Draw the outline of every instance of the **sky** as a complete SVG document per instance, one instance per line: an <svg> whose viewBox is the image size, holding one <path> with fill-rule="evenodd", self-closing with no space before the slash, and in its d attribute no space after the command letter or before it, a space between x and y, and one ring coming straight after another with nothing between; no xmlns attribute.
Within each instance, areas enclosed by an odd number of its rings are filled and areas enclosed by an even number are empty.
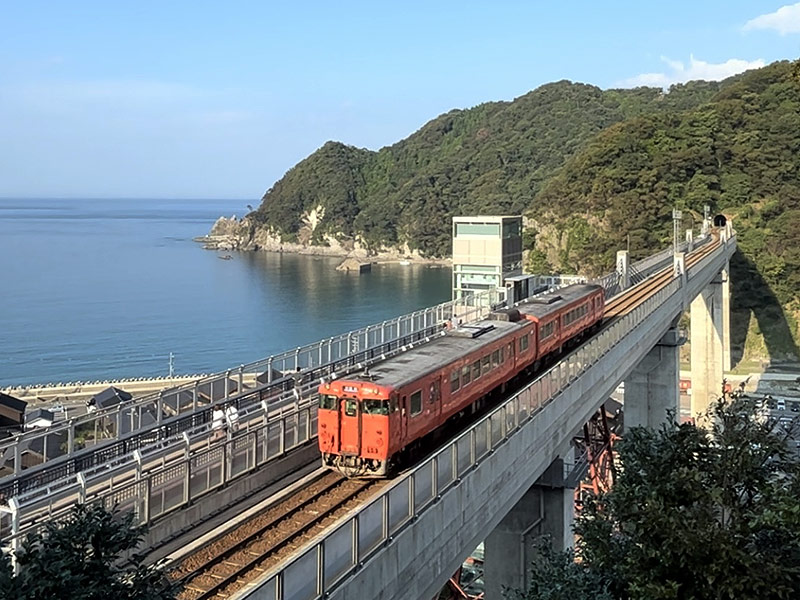
<svg viewBox="0 0 800 600"><path fill-rule="evenodd" d="M612 1L496 1L310 2L98 1L51 2L0 0L0 197L232 198L258 200L287 170L330 139L373 150L400 141L443 112L497 100L511 100L547 82L567 79L605 87L664 86L693 79L718 79L778 60L800 58L800 3L730 0Z"/></svg>

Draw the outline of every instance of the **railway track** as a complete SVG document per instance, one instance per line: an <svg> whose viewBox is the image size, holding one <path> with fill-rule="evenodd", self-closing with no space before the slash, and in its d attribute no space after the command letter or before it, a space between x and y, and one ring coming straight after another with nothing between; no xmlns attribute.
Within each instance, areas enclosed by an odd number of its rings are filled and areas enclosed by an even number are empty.
<svg viewBox="0 0 800 600"><path fill-rule="evenodd" d="M662 287L672 279L673 273L671 268L667 268L648 279L634 289L633 293L620 295L621 297L614 298L606 305L605 316L606 321L625 315L643 302L658 289ZM719 242L712 242L687 256L685 267L687 269L696 264L708 255L716 250Z"/></svg>
<svg viewBox="0 0 800 600"><path fill-rule="evenodd" d="M338 473L320 471L319 477L289 497L250 519L184 558L170 573L170 577L181 582L184 587L179 600L203 600L228 597L274 566L292 552L392 480L360 480L346 479ZM606 306L605 326L634 309L672 279L672 269L665 269L636 287L632 292L611 300ZM687 269L715 250L718 244L712 243L688 256L686 262Z"/></svg>
<svg viewBox="0 0 800 600"><path fill-rule="evenodd" d="M349 480L336 473L321 471L319 477L300 490L184 558L170 573L170 578L181 583L183 588L179 600L203 600L228 597L264 572L385 484L383 480Z"/></svg>

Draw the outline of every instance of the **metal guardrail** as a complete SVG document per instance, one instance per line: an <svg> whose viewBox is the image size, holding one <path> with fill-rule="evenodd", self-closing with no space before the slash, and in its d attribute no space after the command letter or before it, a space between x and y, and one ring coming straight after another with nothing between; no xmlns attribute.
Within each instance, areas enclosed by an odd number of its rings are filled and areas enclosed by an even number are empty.
<svg viewBox="0 0 800 600"><path fill-rule="evenodd" d="M74 503L98 500L109 506L118 505L133 509L141 524L183 507L199 497L236 478L262 466L277 456L268 452L258 461L258 437L253 437L253 450L245 468L222 471L222 479L215 478L207 487L193 483L191 464L199 461L203 464L213 464L213 460L201 456L225 457L228 443L237 443L238 435L220 445L211 443L212 423L205 421L170 437L159 440L153 439L149 445L83 471L70 474L48 483L40 482L26 490L19 490L8 500L8 508L0 506L0 534L5 542L12 542L41 525L44 520L57 519L66 514ZM411 334L302 374L303 387L290 389L278 397L269 397L268 389L249 390L240 396L231 397L228 402L239 405L241 425L248 434L264 420L259 430L268 437L275 432L264 428L276 418L281 424L281 456L288 450L316 436L316 388L322 375L342 375L404 351L441 333L441 324ZM458 316L464 323L482 319L496 305L497 293L492 293L473 300L465 310L463 302ZM305 421L311 424L305 437L288 440L284 437L294 426L289 420L302 418L309 411L313 412L313 417L306 415Z"/></svg>
<svg viewBox="0 0 800 600"><path fill-rule="evenodd" d="M267 445L272 448L277 442L281 452L260 454L256 440L248 457L262 456L261 460L250 459L245 468L216 471L215 461L222 460L231 453L224 449L232 440L225 442L222 451L210 442L211 419L191 420L192 427L181 431L179 435L160 439L151 439L149 444L111 460L49 482L32 479L30 487L16 492L4 511L0 506L0 535L6 543L12 543L50 519L57 519L66 514L75 502L100 501L107 506L118 505L132 509L139 522L144 523L185 506L210 491L256 469L316 435L316 412L313 417L304 417L312 426L308 437L285 439ZM282 423L281 432L292 431L293 423L286 420L300 418L316 406L316 386L322 374L341 375L410 348L441 332L439 324L414 334L302 374L302 387L289 389L277 397L270 397L270 387L246 391L227 400L238 405L243 430L259 435L267 421L271 424L276 418ZM488 302L499 298L489 296L477 302L468 312L459 312L457 317L466 322L477 321L504 302ZM192 468L193 461L200 461L216 473L222 473L221 478L206 476L207 486L190 482L198 476ZM161 430L190 419L186 417L177 420L165 421ZM212 459L196 458L212 454Z"/></svg>
<svg viewBox="0 0 800 600"><path fill-rule="evenodd" d="M7 539L14 539L43 519L56 518L74 503L94 499L116 503L132 486L130 478L139 483L145 479L156 483L140 489L147 491L149 499L153 489L157 494L165 486L177 489L175 481L193 477L179 467L198 452L212 452L202 448L202 440L209 447L210 417L197 420L197 412L182 418L189 426L176 430L168 430L177 420L164 420L163 425L150 431L149 445L144 445L135 452L126 452L116 460L111 460L62 477L52 482L41 481L26 490L17 489L8 509L0 518L0 534ZM286 416L282 411L280 418L288 418L312 407L313 399L306 404L292 401L294 391L290 387L280 398L270 397L268 386L226 398L239 406L243 419L268 419L275 406L292 405L297 411ZM432 328L427 328L414 335L348 356L340 361L302 373L300 379L304 384L302 397L315 388L321 374L357 365L401 349L401 344L419 340L437 331L444 318ZM452 318L456 315L467 322L481 318L492 308L502 305L502 292L484 297L472 297L466 312L464 303L446 303L414 314L437 312L443 317ZM212 488L181 488L182 502L148 500L146 507L135 514L145 521L186 505ZM231 471L224 483L240 475L239 471ZM263 461L250 464L247 472L263 465ZM273 409L268 409L267 401L272 402ZM211 408L205 407L203 411L210 414ZM216 450L223 457L227 451ZM119 409L115 414L119 425ZM151 505L167 508L151 509ZM395 320L399 322L412 314ZM372 326L359 331L368 331Z"/></svg>
<svg viewBox="0 0 800 600"><path fill-rule="evenodd" d="M311 398L291 410L272 414L258 407L240 417L240 429L234 433L230 432L220 441L212 440L206 432L193 436L186 434L181 443L132 453L129 460L94 473L82 473L54 488L40 488L11 499L0 515L0 530L4 542L16 549L24 536L39 529L45 520L57 519L68 514L76 503L98 501L108 508L116 507L133 512L137 523L144 524L187 505L205 495L285 455L290 451L308 442L316 436L317 419L316 398Z"/></svg>
<svg viewBox="0 0 800 600"><path fill-rule="evenodd" d="M628 266L631 286L639 283L654 273L662 269L673 261L674 252L671 247L660 252L635 262ZM613 297L621 291L620 280L621 275L617 271L592 281L603 287L607 298ZM711 241L711 236L706 234L693 242L691 249L695 249ZM682 242L678 248L681 253L687 251L689 246L688 242Z"/></svg>
<svg viewBox="0 0 800 600"><path fill-rule="evenodd" d="M96 433L85 444L92 446L109 445L112 441L130 437L138 430L157 429L171 417L196 413L217 403L229 401L246 388L245 379L259 373L264 385L292 380L298 370L305 373L342 361L430 329L457 315L464 321L503 301L505 290L490 290L462 300L448 302L311 344L233 369L200 379L195 382L117 404L113 407L93 412L52 426L44 430L29 430L11 439L0 442L1 464L19 476L23 471L22 454L35 446L42 464L76 454L82 450L80 446L81 432L104 432L108 436L98 441ZM58 478L107 461L138 448L135 440L116 448L110 448L87 462L65 467ZM109 428L108 422L117 423L117 427ZM0 483L0 498L4 494Z"/></svg>
<svg viewBox="0 0 800 600"><path fill-rule="evenodd" d="M682 278L676 278L660 290L548 371L445 446L429 459L398 479L377 498L341 523L338 527L300 549L294 560L269 572L254 591L261 597L279 600L316 600L323 597L380 549L394 536L412 523L419 514L427 510L496 447L537 417L544 406L554 401L558 395L626 336L643 323L671 296L681 291ZM711 259L712 254L694 268L694 272Z"/></svg>

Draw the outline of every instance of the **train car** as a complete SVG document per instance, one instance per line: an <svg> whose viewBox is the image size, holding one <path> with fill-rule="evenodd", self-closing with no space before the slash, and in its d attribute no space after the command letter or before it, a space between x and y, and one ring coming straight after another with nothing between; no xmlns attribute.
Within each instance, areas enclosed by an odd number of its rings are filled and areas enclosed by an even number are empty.
<svg viewBox="0 0 800 600"><path fill-rule="evenodd" d="M383 477L415 451L423 441L450 420L481 408L489 394L541 360L543 347L547 353L560 348L569 340L564 336L582 334L584 329L596 325L597 309L602 314L602 289L597 286L570 286L553 294L550 301L541 305L521 306L491 315L491 319L473 324L460 326L425 344L371 366L366 372L322 384L319 388L318 440L324 466L336 469L348 476ZM540 328L546 328L553 322L556 333L543 336L547 344L539 345Z"/></svg>
<svg viewBox="0 0 800 600"><path fill-rule="evenodd" d="M561 350L563 346L580 338L586 333L591 332L602 320L604 312L604 294L602 286L589 284L574 284L544 295L517 304L516 308L524 318L536 323L538 355L542 357Z"/></svg>

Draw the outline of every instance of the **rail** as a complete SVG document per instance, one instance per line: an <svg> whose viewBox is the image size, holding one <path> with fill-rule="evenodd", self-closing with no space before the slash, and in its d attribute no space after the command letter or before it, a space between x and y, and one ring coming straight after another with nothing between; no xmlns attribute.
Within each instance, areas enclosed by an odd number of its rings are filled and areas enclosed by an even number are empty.
<svg viewBox="0 0 800 600"><path fill-rule="evenodd" d="M141 447L135 433L144 430L158 430L163 426L182 428L174 423L176 417L192 415L193 422L210 420L211 407L215 404L231 401L249 388L244 381L255 379L257 389L265 386L292 387L299 369L304 378L315 378L326 367L376 351L390 343L404 340L420 334L429 334L432 329L456 315L463 320L475 320L490 307L503 301L505 290L498 289L431 307L305 346L197 380L192 383L134 399L57 424L43 430L29 430L13 438L0 442L0 464L18 476L25 470L23 454L35 452L36 457L44 464L81 453L85 447L105 449L89 456L85 450L76 463L68 464L54 476L59 478L105 462ZM0 483L0 498L8 496L8 491ZM153 443L153 433L145 435L145 443ZM113 440L123 442L113 446ZM157 440L163 434L155 433Z"/></svg>
<svg viewBox="0 0 800 600"><path fill-rule="evenodd" d="M243 471L233 467L219 469L219 460L224 465L240 446L229 450L229 445L239 437L226 441L221 450L210 443L210 408L204 407L204 417L198 419L199 413L183 416L184 421L165 419L160 427L148 431L148 443L132 451L123 452L116 458L61 477L53 481L34 480L29 488L12 490L14 498L7 509L0 511L0 534L6 540L14 539L45 518L59 518L73 502L99 499L108 505L121 504L124 496L179 495L179 500L148 500L136 510L140 522L146 522L186 505L213 489L261 466L277 456L268 452L265 456L258 440L250 442L246 467ZM229 396L228 401L239 404L244 432L254 431L263 422L258 419L279 419L282 425L274 425L266 447L289 450L297 446L297 438L285 437L295 431L295 421L287 419L302 419L309 424L309 437L315 435L315 421L304 411L313 410L314 400L303 400L315 387L323 370L301 372L299 394L291 387L278 398L270 397L270 387L246 391L239 395ZM383 359L387 353L404 350L403 345L418 341L438 330L438 324L432 330L426 329L407 339L394 340L386 345L350 355L341 362L322 366L329 367L327 374L337 371L346 372L348 366L360 368L369 361ZM469 321L480 318L492 307L500 303L499 295L475 298L469 315L460 312L459 317ZM215 464L204 472L222 473L221 481L206 476L207 485L201 485L193 468L179 466L195 458ZM447 306L454 313L458 304L453 302L440 305L422 313L438 310L440 315L448 315ZM141 486L133 493L131 480ZM161 494L164 487L176 488L169 492ZM280 437L276 437L278 429L283 432ZM36 476L35 471L24 475ZM120 410L116 414L118 425ZM152 483L141 484L146 479Z"/></svg>
<svg viewBox="0 0 800 600"><path fill-rule="evenodd" d="M291 450L310 441L316 434L316 388L322 375L346 374L428 341L442 332L438 325L360 353L303 374L301 387L288 389L276 399L263 390L250 390L240 397L232 397L229 401L239 404L240 430L225 441L211 441L212 424L206 421L159 440L154 438L150 444L111 460L48 482L37 479L37 473L30 473L29 487L11 492L7 507L0 506L0 536L13 547L23 534L40 527L44 519L57 519L65 515L76 502L99 501L108 507L116 506L134 511L137 522L143 524L188 505L204 495L285 455ZM460 318L467 322L482 318L493 306L487 302L480 302L467 313L460 313Z"/></svg>
<svg viewBox="0 0 800 600"><path fill-rule="evenodd" d="M376 499L350 514L340 525L301 548L294 560L267 573L252 590L260 596L281 600L313 600L324 597L401 531L412 524L418 516L433 506L496 448L536 418L540 412L625 337L644 324L651 315L673 296L682 292L683 278L675 278L589 341L442 448L435 455L396 480ZM690 270L696 272L712 259L716 253L710 253Z"/></svg>

